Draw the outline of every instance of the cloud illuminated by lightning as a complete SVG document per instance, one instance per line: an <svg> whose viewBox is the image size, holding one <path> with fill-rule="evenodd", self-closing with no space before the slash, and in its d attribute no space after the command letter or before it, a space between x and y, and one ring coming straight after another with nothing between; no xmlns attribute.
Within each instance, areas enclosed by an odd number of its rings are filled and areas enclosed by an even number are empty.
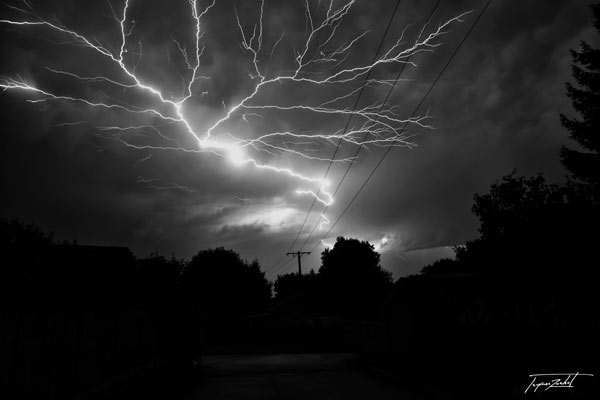
<svg viewBox="0 0 600 400"><path fill-rule="evenodd" d="M47 71L65 78L77 80L83 85L99 82L144 93L150 100L158 102L159 107L139 107L110 99L95 102L82 96L61 94L34 85L19 76L0 78L0 86L4 91L20 90L31 94L30 102L60 101L80 103L88 107L109 109L140 117L148 115L164 124L177 124L193 142L195 147L184 147L172 137L165 135L158 124L117 125L97 127L99 131L108 133L122 144L133 149L159 151L181 151L189 153L211 153L224 158L237 166L249 165L257 169L287 176L306 185L295 192L312 196L325 205L331 205L334 200L323 178L307 174L297 169L264 162L250 155L263 153L273 156L304 159L317 162L350 162L350 158L332 159L315 154L314 149L342 144L353 146L378 145L414 146L401 128L407 123L426 128L428 115L406 119L398 115L395 107L378 103L353 109L344 102L356 95L362 85L373 87L393 84L391 79L365 79L370 70L382 66L415 62L408 60L416 54L431 51L441 44L438 40L453 23L460 22L465 13L449 19L427 34L421 33L416 41L406 45L405 31L372 63L346 66L349 53L369 32L362 32L349 40L338 41L338 29L358 0L350 0L337 7L331 0L325 10L312 9L307 1L304 6L307 30L303 43L295 49L292 71L274 71L268 64L285 38L283 31L270 48L265 48L264 14L266 10L264 0L257 7L259 18L250 30L244 26L237 9L233 10L239 31L241 47L251 62L251 89L237 101L224 107L221 115L208 128L201 130L192 123L190 99L204 96L207 92L199 90L197 82L212 78L202 74L201 60L205 49L203 38L203 19L208 18L215 1L201 8L196 0L188 0L189 12L193 22L193 52L173 38L177 48L186 65L188 78L179 73L184 83L182 96L172 97L165 94L167 89L146 82L136 74L136 67L142 57L142 42L137 42L137 53L129 49L135 46L129 41L135 26L130 16L133 0L125 0L119 13L109 4L118 27L120 40L116 50L107 48L95 40L52 20L40 18L27 2L27 10L9 6L28 17L23 20L1 19L0 23L19 28L44 28L65 36L78 45L94 51L107 59L120 73L119 79L102 76L83 76L76 73L48 67ZM287 131L264 132L255 138L242 138L226 129L227 123L239 118L249 124L275 111L283 118L289 113L302 113L308 118L321 116L352 117L357 123L345 131L340 130L328 133ZM342 95L333 95L319 104L281 104L267 102L262 94L271 86L298 85L318 89L342 88ZM140 144L130 141L129 133L150 130L169 145ZM138 182L159 190L173 188L193 192L190 188L175 184L163 185L141 177ZM126 62L135 53L138 57L137 62ZM320 226L328 222L324 214ZM149 160L150 155L136 163Z"/></svg>
<svg viewBox="0 0 600 400"><path fill-rule="evenodd" d="M330 221L326 216L325 214L321 213L321 221L319 224L319 229L325 229L325 225L327 225L331 222Z"/></svg>

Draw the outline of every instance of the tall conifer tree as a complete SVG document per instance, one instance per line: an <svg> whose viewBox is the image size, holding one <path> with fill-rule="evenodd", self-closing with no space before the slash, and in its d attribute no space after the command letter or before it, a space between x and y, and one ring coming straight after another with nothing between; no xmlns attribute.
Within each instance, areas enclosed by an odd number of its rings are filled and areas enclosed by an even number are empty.
<svg viewBox="0 0 600 400"><path fill-rule="evenodd" d="M567 95L571 100L573 107L578 113L579 117L570 118L562 114L560 115L561 123L569 132L569 137L581 146L580 150L573 149L563 146L560 153L561 162L572 175L575 180L590 185L596 198L600 197L600 62L600 49L592 48L586 41L581 41L579 52L571 49L572 67L572 73L577 83L578 88L567 82ZM600 2L591 6L593 17L593 25L600 35Z"/></svg>

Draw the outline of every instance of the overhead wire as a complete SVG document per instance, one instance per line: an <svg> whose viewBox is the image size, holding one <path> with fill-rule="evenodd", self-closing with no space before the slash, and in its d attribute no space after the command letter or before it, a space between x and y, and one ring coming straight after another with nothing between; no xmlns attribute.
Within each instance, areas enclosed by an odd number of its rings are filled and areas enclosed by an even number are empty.
<svg viewBox="0 0 600 400"><path fill-rule="evenodd" d="M467 32L448 60L438 74L413 112L410 118L414 117L419 109L423 104L451 63L466 40L472 32L493 0L488 0ZM336 220L330 227L326 234L318 241L316 242L311 251L314 251L318 246L329 234L338 223L348 210L381 165L389 153L390 153L397 141L396 139L386 150L375 166L350 201ZM402 130L406 128L407 124L406 122Z"/></svg>
<svg viewBox="0 0 600 400"><path fill-rule="evenodd" d="M318 196L328 175L333 163L342 143L344 134L346 133L349 127L351 120L358 105L363 92L369 80L372 69L369 69L362 84L362 86L358 94L351 113L350 113L342 134L331 157L323 178L322 182L319 187L301 226L294 240L290 246L287 252L291 252L294 246L298 240L315 205L316 201L316 196ZM401 0L397 0L396 4L387 25L371 64L375 63L384 43L393 21L398 10ZM267 271L271 270L285 258L285 256L283 256L265 270Z"/></svg>
<svg viewBox="0 0 600 400"><path fill-rule="evenodd" d="M288 258L288 260L279 267L269 272L267 271L265 271L265 276L266 276L268 280L277 275L277 271L278 272L281 270L285 270L288 265L290 264L293 259L294 258ZM284 259L287 255L283 257Z"/></svg>
<svg viewBox="0 0 600 400"><path fill-rule="evenodd" d="M402 66L395 79L379 109L376 117L370 126L374 126L377 122L378 118L394 90L410 59L410 54L406 61ZM361 144L356 151L332 195L334 198L344 181L363 147L363 144L369 134L368 129L362 139ZM430 12L426 23L421 31L422 34L426 26L428 26L441 1L442 0L438 0ZM313 227L308 236L303 243L300 249L301 251L306 246L316 229L320 224L320 220L318 220ZM329 206L327 205L322 212L323 214L328 210ZM403 131L406 126L405 124L402 130Z"/></svg>
<svg viewBox="0 0 600 400"><path fill-rule="evenodd" d="M350 113L340 139L337 144L333 154L330 159L329 163L323 178L323 182L324 182L330 170L341 145L343 136L347 131L355 111L358 106L360 99L369 80L372 70L373 69L369 69L363 82L360 90L357 96L351 113ZM380 53L394 18L397 13L401 0L398 0L396 4L393 12L389 20L371 64L375 63L379 54ZM316 202L316 196L313 200L302 225L290 249L291 250L297 241ZM316 194L318 195L322 188L323 184L322 182Z"/></svg>

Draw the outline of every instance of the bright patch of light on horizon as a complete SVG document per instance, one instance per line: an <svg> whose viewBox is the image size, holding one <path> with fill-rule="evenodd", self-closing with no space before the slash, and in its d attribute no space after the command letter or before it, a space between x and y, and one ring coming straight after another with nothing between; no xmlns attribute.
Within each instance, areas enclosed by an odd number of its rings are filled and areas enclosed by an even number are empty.
<svg viewBox="0 0 600 400"><path fill-rule="evenodd" d="M334 244L330 242L326 242L325 240L321 240L322 245L326 248L331 249L333 249L334 245Z"/></svg>
<svg viewBox="0 0 600 400"><path fill-rule="evenodd" d="M376 252L383 253L388 251L396 247L398 243L397 244L397 240L396 235L388 234L384 234L382 238L378 240L374 241L373 245Z"/></svg>

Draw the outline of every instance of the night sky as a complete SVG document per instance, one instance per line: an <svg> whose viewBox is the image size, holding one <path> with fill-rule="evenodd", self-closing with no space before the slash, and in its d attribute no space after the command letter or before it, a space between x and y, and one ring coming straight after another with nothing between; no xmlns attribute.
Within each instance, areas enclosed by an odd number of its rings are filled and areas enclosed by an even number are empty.
<svg viewBox="0 0 600 400"><path fill-rule="evenodd" d="M309 177L323 178L338 140L321 140L318 136L343 132L349 113L328 114L299 108L336 105L339 110L351 110L365 75L347 83L276 82L262 87L246 108L236 110L211 133L221 148L198 152L198 143L169 107L147 91L121 85L134 83L114 61L68 34L48 26L15 25L6 21L45 21L77 33L118 57L121 43L119 19L122 15L124 2L60 1L49 2L24 0L0 5L2 59L0 65L2 83L19 81L62 98L52 99L41 93L12 88L0 94L2 129L0 136L0 215L28 222L55 233L55 237L87 244L128 246L138 257L154 252L188 258L200 250L220 246L234 249L248 259L257 258L266 270L290 250L314 198L296 191L316 191L320 185L240 161L252 157L260 164L293 170ZM452 254L450 247L477 237L477 221L471 212L473 194L486 192L492 183L514 170L523 175L543 173L550 182L563 182L566 174L558 159L559 147L569 142L557 115L573 113L563 85L571 79L569 49L578 47L579 39L598 47L587 1L526 1L493 1L418 112L431 128L410 124L404 133L414 145L394 148L324 242L331 243L340 235L371 241L382 254L382 265L398 276L414 273L436 258ZM244 48L235 12L249 42L256 23L254 47L259 40L261 1L219 1L200 18L202 52L192 93L181 109L186 120L200 137L254 90L259 81L251 52ZM130 1L125 27L127 35L123 63L143 83L158 89L167 100L183 97L192 73L181 50L194 62L195 21L188 1ZM353 3L327 44L333 29L319 31L306 54L315 59L351 44L349 51L335 55L337 62L313 62L298 76L316 80L342 69L364 66L372 61L397 1L362 1ZM438 45L411 57L387 103L388 112L407 119L476 19L486 1L441 1L421 38L455 16L473 11L445 28L446 33L434 41ZM267 79L292 73L311 28L302 1L264 1L258 69ZM387 149L385 142L363 147L324 217L335 221ZM401 48L409 48L417 39L436 1L401 1L381 51L390 50L404 31ZM319 267L320 239L329 229L321 215L324 205L317 201L293 250L299 250L315 224L322 222L302 250L316 250L302 261L306 269ZM388 81L368 84L358 103L361 109L382 102L390 86ZM289 132L297 136L270 137L267 145L248 146L239 154L226 146L274 132ZM390 62L373 67L370 79L393 80L404 64ZM308 1L313 26L324 20L330 2ZM333 190L349 164L335 161L328 175ZM352 157L358 147L346 142L338 150L336 159ZM268 270L268 275L295 270L295 260ZM120 106L98 107L64 97ZM365 120L355 116L349 127L364 127ZM172 119L140 111L151 108ZM198 11L205 10L211 2L199 2ZM331 10L339 10L345 2L335 1ZM256 109L270 104L281 108Z"/></svg>

